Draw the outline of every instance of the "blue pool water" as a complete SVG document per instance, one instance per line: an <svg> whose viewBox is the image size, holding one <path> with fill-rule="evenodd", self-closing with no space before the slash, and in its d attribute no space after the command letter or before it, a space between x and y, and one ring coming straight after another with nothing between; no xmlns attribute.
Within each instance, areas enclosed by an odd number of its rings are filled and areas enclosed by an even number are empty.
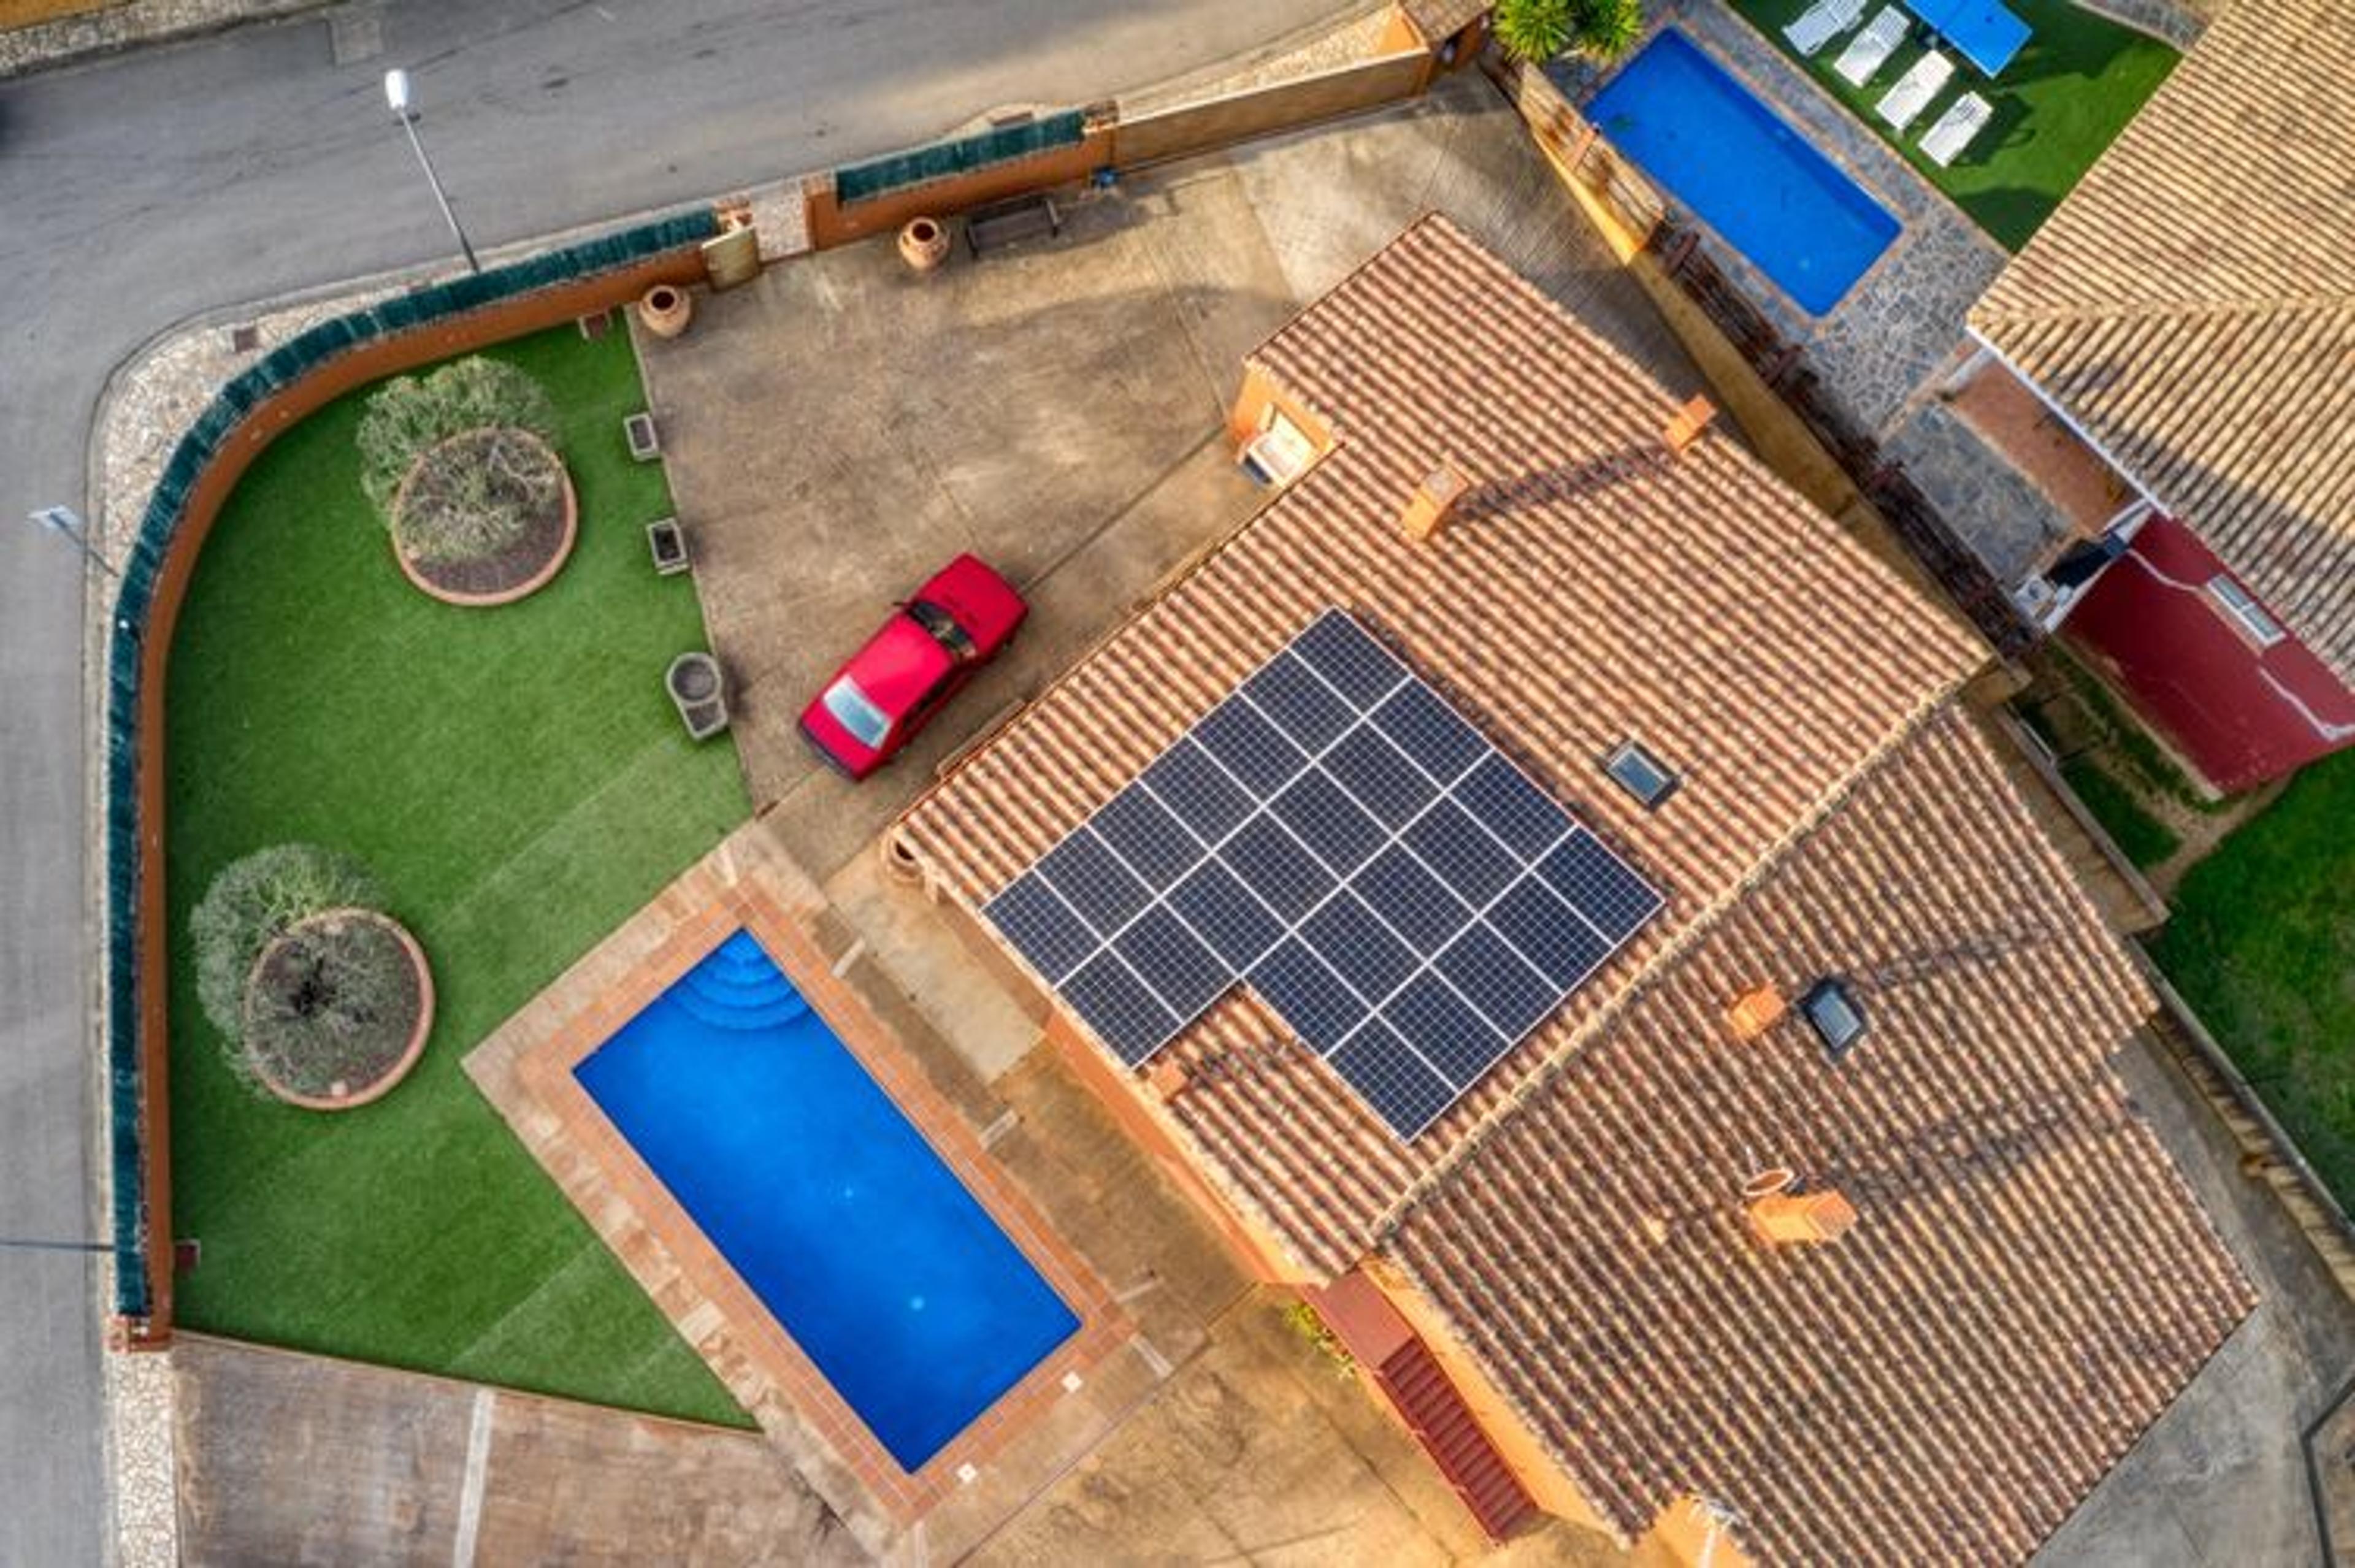
<svg viewBox="0 0 2355 1568"><path fill-rule="evenodd" d="M580 1083L896 1460L913 1472L1077 1329L1079 1320L748 933L736 933L574 1069Z"/></svg>
<svg viewBox="0 0 2355 1568"><path fill-rule="evenodd" d="M1808 142L1680 33L1669 28L1635 57L1592 101L1586 114L1604 136L1746 256L1807 312L1819 315L1837 303L1899 234L1900 223Z"/></svg>

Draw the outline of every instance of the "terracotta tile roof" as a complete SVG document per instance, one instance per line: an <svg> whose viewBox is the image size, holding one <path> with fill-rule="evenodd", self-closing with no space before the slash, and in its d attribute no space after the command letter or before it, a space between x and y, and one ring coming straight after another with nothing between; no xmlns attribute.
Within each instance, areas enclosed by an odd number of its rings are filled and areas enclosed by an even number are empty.
<svg viewBox="0 0 2355 1568"><path fill-rule="evenodd" d="M1732 1504L1763 1560L1793 1563L2019 1559L2047 1536L2253 1306L2250 1291L2105 1063L2150 1000L1953 698L1980 649L1730 441L1713 436L1676 462L1638 461L1675 411L1657 385L1442 219L1426 218L1263 347L1252 362L1331 422L1337 447L909 810L897 839L969 908L1008 882L1324 605L1343 603L1381 629L1670 895L1664 916L1426 1135L1404 1147L1244 993L1229 997L1169 1049L1191 1080L1167 1112L1202 1171L1314 1270L1334 1274L1376 1251L1409 1273L1604 1518L1635 1536L1682 1493ZM1745 1047L1726 1037L1727 1000L1765 978L1794 991L1827 971L1850 978L1871 1031L1836 1072L1797 1020ZM1861 1218L1829 1247L1769 1253L1743 1228L1737 1192L1753 1169L1779 1162L1840 1187ZM1434 545L1405 544L1393 523L1412 483L1444 455L1476 476L1475 496ZM1682 770L1679 793L1648 815L1601 781L1593 758L1633 732Z"/></svg>
<svg viewBox="0 0 2355 1568"><path fill-rule="evenodd" d="M2355 176L2347 127L2355 123L2355 10L2339 0L2234 0L2147 106L1979 302L1972 324L2062 403L2210 545L2342 677L2355 682Z"/></svg>
<svg viewBox="0 0 2355 1568"><path fill-rule="evenodd" d="M1263 347L1253 361L1330 421L1338 446L1194 571L1080 664L904 816L897 837L961 898L977 907L1110 795L1323 607L1341 603L1380 630L1669 896L1666 912L1433 1127L1404 1147L1243 992L1231 997L1168 1048L1193 1081L1171 1109L1210 1174L1313 1269L1339 1272L1362 1255L1386 1215L1546 1059L1573 1048L1636 975L1656 961L1983 659L1982 648L1727 438L1708 436L1677 462L1656 458L1674 402L1641 371L1443 219L1423 219ZM1410 489L1444 454L1473 476L1476 489L1434 546L1406 543L1394 524ZM1670 805L1647 815L1604 780L1594 760L1631 733L1682 773Z"/></svg>
<svg viewBox="0 0 2355 1568"><path fill-rule="evenodd" d="M1412 1212L1386 1250L1424 1289L1605 1516L1633 1535L1678 1495L1705 1495L1741 1514L1742 1543L1774 1563L2016 1562L2030 1554L2194 1375L2255 1299L2105 1060L2151 1007L2133 972L2012 794L1983 737L1952 709L1887 761L1695 948ZM1726 998L1769 978L1792 992L1827 971L1848 976L1870 1029L1837 1070L1796 1014L1753 1044L1735 1045L1722 1022ZM1748 1234L1738 1193L1750 1171L1787 1165L1850 1199L1860 1218L1837 1243L1770 1252Z"/></svg>
<svg viewBox="0 0 2355 1568"><path fill-rule="evenodd" d="M1425 41L1434 45L1453 36L1474 20L1490 9L1489 0L1401 0L1401 5Z"/></svg>

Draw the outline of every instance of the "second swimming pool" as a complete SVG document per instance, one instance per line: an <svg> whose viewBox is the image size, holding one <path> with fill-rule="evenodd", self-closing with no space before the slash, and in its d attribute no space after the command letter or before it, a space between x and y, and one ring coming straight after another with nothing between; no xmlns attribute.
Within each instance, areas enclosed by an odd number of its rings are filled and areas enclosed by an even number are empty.
<svg viewBox="0 0 2355 1568"><path fill-rule="evenodd" d="M1686 37L1671 28L1661 33L1598 93L1585 112L1604 136L1756 265L1810 315L1822 315L1838 302L1897 237L1901 224L1800 133L1769 109Z"/></svg>

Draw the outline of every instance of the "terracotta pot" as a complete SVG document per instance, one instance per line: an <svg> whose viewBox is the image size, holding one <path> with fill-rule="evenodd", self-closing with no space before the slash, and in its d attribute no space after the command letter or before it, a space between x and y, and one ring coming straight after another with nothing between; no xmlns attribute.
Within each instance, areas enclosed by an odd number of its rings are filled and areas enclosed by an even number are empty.
<svg viewBox="0 0 2355 1568"><path fill-rule="evenodd" d="M687 328L692 316L692 299L685 289L670 283L658 283L647 290L638 304L640 317L646 328L656 336L667 339L678 337Z"/></svg>
<svg viewBox="0 0 2355 1568"><path fill-rule="evenodd" d="M911 269L921 273L935 270L947 259L951 247L950 237L944 226L937 219L928 217L918 217L906 224L900 231L898 244L902 258Z"/></svg>

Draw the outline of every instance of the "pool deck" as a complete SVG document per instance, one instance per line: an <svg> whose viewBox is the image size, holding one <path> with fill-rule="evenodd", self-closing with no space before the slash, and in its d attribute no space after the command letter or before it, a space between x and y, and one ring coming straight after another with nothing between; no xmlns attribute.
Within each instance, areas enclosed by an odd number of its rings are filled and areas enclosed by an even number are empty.
<svg viewBox="0 0 2355 1568"><path fill-rule="evenodd" d="M1711 253L1789 340L1806 347L1811 362L1860 423L1884 434L1906 414L1909 400L1945 365L1962 336L1966 312L2005 265L2007 254L1966 215L1914 172L1878 135L1721 0L1657 0L1646 7L1651 30L1675 27L1806 139L1902 224L1900 236L1840 302L1821 316L1808 315L1735 248L1709 231ZM1574 104L1583 105L1611 73L1568 56L1549 69Z"/></svg>
<svg viewBox="0 0 2355 1568"><path fill-rule="evenodd" d="M1880 134L1722 0L1646 0L1647 35L1677 27L1892 214L1902 225L1901 235L1842 300L1822 315L1811 315L1705 223L1710 253L1789 341L1801 347L1834 397L1912 477L2002 582L2014 583L2068 539L2067 502L2018 466L1981 431L1940 402L1938 386L1971 345L1964 328L1967 312L2008 261L2007 252L1886 144ZM1569 56L1548 69L1572 102L1583 106L1614 71Z"/></svg>
<svg viewBox="0 0 2355 1568"><path fill-rule="evenodd" d="M983 1467L1050 1473L1074 1457L1065 1445L1102 1435L1088 1419L1050 1424L1047 1414L1084 1392L1135 1330L1103 1283L992 1159L983 1141L842 975L861 956L855 945L820 946L825 896L756 821L689 870L465 1058L468 1074L690 1344L870 1550L878 1551L979 1479ZM748 930L1081 1319L1080 1328L916 1472L901 1469L589 1096L571 1070L738 928ZM1143 1365L1126 1358L1107 1370L1116 1390Z"/></svg>

